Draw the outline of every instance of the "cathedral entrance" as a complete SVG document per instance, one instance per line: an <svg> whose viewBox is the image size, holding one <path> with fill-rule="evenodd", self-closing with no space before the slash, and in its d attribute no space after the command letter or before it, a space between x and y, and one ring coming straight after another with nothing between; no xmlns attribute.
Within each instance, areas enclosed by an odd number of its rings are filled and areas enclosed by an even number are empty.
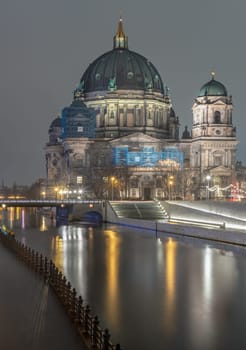
<svg viewBox="0 0 246 350"><path fill-rule="evenodd" d="M144 200L151 200L151 188L149 187L145 187L144 190Z"/></svg>

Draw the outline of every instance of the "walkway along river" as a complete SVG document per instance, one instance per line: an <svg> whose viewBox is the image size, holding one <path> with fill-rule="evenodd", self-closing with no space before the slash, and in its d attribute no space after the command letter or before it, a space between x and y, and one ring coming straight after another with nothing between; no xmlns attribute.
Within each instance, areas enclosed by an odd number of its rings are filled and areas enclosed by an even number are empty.
<svg viewBox="0 0 246 350"><path fill-rule="evenodd" d="M105 225L101 227L76 225L58 227L46 217L40 217L23 209L9 210L1 219L14 230L18 240L52 259L57 266L98 316L103 327L110 329L114 343L119 342L124 350L161 350L166 349L213 350L242 349L246 348L246 335L245 331L246 317L246 248L238 247L198 239L175 237L169 234L156 235L153 231L140 230L114 225Z"/></svg>

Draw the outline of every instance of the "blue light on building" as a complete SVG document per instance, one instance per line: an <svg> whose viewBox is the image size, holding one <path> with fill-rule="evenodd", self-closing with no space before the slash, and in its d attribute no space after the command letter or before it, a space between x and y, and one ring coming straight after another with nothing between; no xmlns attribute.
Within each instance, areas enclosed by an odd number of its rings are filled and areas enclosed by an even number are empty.
<svg viewBox="0 0 246 350"><path fill-rule="evenodd" d="M180 166L178 167L183 167L184 157L183 152L176 147L172 147L170 146L163 148L161 152L160 151L156 151L154 147L150 146L150 147L146 146L142 147L138 150L133 150L128 146L119 146L113 148L113 165L115 166L150 167L155 167L163 163L159 161L167 161L169 160L174 162Z"/></svg>
<svg viewBox="0 0 246 350"><path fill-rule="evenodd" d="M95 138L95 113L87 108L85 104L81 101L75 100L69 107L65 107L62 112L62 139L73 138Z"/></svg>

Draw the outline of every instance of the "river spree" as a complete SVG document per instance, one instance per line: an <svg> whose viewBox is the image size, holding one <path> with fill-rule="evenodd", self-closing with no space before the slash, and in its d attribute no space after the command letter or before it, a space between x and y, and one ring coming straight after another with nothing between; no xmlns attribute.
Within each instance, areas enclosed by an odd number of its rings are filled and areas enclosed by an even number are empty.
<svg viewBox="0 0 246 350"><path fill-rule="evenodd" d="M124 350L161 350L166 349L199 350L246 349L246 248L214 243L202 240L177 237L124 227L109 225L98 227L86 225L73 225L56 227L55 221L34 211L17 208L2 212L1 221L16 231L16 238L29 246L50 257L92 309L93 313L98 315L102 327L110 330L113 343L120 343Z"/></svg>

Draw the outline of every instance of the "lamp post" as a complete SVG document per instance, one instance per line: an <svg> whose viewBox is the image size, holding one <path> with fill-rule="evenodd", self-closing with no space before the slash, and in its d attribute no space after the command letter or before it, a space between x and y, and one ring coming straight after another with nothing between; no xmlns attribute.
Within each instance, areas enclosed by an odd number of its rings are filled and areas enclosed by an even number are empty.
<svg viewBox="0 0 246 350"><path fill-rule="evenodd" d="M172 200L172 191L173 181L174 177L172 176L170 176L168 180L169 192L169 200Z"/></svg>
<svg viewBox="0 0 246 350"><path fill-rule="evenodd" d="M211 179L211 177L212 176L208 175L206 177L207 182L206 191L206 198L208 201L210 196L209 195L209 183Z"/></svg>
<svg viewBox="0 0 246 350"><path fill-rule="evenodd" d="M116 177L112 177L110 178L111 182L111 200L113 200L114 196L113 189L115 178Z"/></svg>
<svg viewBox="0 0 246 350"><path fill-rule="evenodd" d="M78 192L78 197L76 198L81 199L82 197L82 193L83 193L82 189L79 189Z"/></svg>
<svg viewBox="0 0 246 350"><path fill-rule="evenodd" d="M60 195L59 199L62 200L63 199L63 195L64 191L62 189L60 190L59 191L59 195Z"/></svg>
<svg viewBox="0 0 246 350"><path fill-rule="evenodd" d="M55 187L54 192L55 190L56 196L56 201L58 198L58 187Z"/></svg>

